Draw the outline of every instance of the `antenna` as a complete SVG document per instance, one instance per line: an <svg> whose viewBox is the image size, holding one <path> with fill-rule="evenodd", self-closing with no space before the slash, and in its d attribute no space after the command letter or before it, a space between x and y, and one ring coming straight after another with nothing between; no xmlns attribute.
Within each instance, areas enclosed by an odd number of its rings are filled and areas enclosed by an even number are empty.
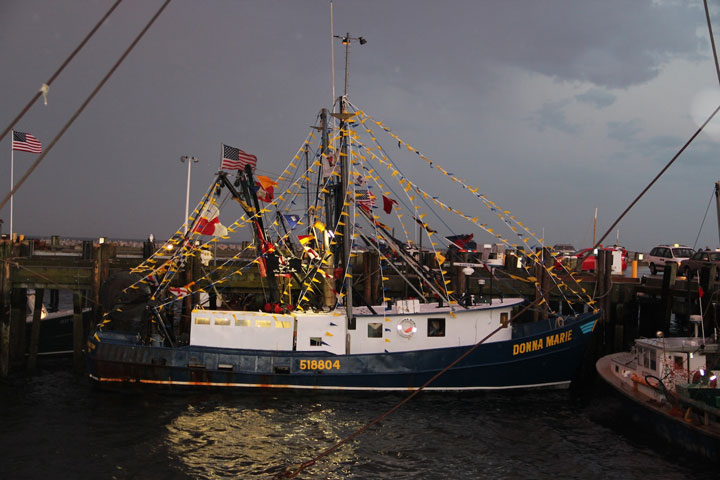
<svg viewBox="0 0 720 480"><path fill-rule="evenodd" d="M334 44L333 40L334 36L334 27L333 8L333 4L332 0L330 2L330 15L331 53L331 73L332 83L331 104L331 111L335 110L333 106L335 101L335 69L334 48Z"/></svg>
<svg viewBox="0 0 720 480"><path fill-rule="evenodd" d="M349 47L351 42L355 40L359 41L360 45L364 45L368 41L362 37L351 37L348 32L345 37L336 35L334 37L342 40L342 44L345 45L345 75L344 96L347 97L348 89L348 83L349 73L348 69L349 61Z"/></svg>

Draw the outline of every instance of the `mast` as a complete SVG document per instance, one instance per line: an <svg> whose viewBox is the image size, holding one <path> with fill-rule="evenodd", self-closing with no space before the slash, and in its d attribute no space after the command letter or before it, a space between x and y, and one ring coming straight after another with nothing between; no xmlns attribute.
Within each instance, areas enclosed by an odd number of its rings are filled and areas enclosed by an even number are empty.
<svg viewBox="0 0 720 480"><path fill-rule="evenodd" d="M344 95L340 99L340 113L336 115L340 120L341 146L340 160L341 164L341 182L339 196L338 220L341 220L340 216L342 211L348 209L347 204L354 205L354 198L348 198L350 160L348 156L348 148L347 121L353 115L346 111L346 103L348 95L349 65L349 45L355 39L362 45L368 42L362 37L351 37L349 31L344 37L334 36L340 38L345 46L345 72ZM354 225L354 218L348 215L342 228L343 242L341 261L343 266L348 270L344 275L347 324L349 329L355 329L355 321L352 310L353 306L353 286L351 274L352 270L351 257L352 225Z"/></svg>
<svg viewBox="0 0 720 480"><path fill-rule="evenodd" d="M595 210L593 226L593 245L596 245L596 235L597 229L596 231L597 223L597 216L598 210L596 206Z"/></svg>
<svg viewBox="0 0 720 480"><path fill-rule="evenodd" d="M348 328L355 329L355 320L352 313L353 303L352 276L351 251L351 243L352 229L350 228L354 223L354 218L348 214L343 229L343 247L342 260L343 264L348 270L344 276L345 288L346 295L345 299ZM346 126L345 119L341 118L340 128L341 134L341 151L340 158L342 159L341 168L341 186L340 191L343 204L349 203L354 204L354 199L348 203L349 175L349 163ZM345 102L347 94L347 54L346 57L346 77L345 84L346 92L340 103L340 114L344 117L345 111Z"/></svg>
<svg viewBox="0 0 720 480"><path fill-rule="evenodd" d="M719 236L720 238L720 181L717 181L715 185L715 192L717 209L718 225L718 230Z"/></svg>

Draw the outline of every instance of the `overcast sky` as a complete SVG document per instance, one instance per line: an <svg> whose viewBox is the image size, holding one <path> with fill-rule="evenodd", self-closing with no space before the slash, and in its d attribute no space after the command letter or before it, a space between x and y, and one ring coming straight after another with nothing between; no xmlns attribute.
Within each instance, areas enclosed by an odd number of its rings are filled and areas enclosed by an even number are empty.
<svg viewBox="0 0 720 480"><path fill-rule="evenodd" d="M350 56L350 101L392 128L394 133L467 181L544 237L547 243L572 243L579 249L592 243L594 211L598 209L598 236L603 233L720 104L720 92L701 0L531 1L334 0L335 33L366 37L367 45L352 44ZM191 205L205 192L219 166L221 142L237 146L258 156L261 171L278 175L298 149L319 109L331 103L330 1L326 0L174 0L113 76L15 196L14 230L29 236L144 238L150 233L165 239L183 223L187 169L178 159L189 154L201 159L192 169ZM0 128L5 127L113 4L113 0L1 0L0 5ZM633 250L646 251L658 243L676 242L700 246L720 247L714 198L701 232L700 228L720 172L720 120L698 138L618 226L620 243ZM51 87L47 107L38 102L15 127L49 144L159 7L163 0L125 0ZM10 187L10 138L0 140L0 193L5 197ZM15 180L19 178L37 156L15 151ZM345 50L336 47L336 88L341 92ZM449 203L487 215L479 204L450 196ZM4 234L9 229L9 208L0 209ZM720 5L710 0L712 18L720 23ZM431 172L418 169L418 183L432 179ZM605 243L616 243L616 231Z"/></svg>

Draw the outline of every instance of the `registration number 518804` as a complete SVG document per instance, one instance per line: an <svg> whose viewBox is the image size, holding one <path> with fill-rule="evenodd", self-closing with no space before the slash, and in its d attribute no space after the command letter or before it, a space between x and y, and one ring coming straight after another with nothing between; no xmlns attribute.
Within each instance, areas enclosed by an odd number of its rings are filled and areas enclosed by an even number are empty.
<svg viewBox="0 0 720 480"><path fill-rule="evenodd" d="M315 359L311 360L300 360L300 370L329 370L333 369L340 370L340 364L339 360L331 361L333 360L320 360Z"/></svg>

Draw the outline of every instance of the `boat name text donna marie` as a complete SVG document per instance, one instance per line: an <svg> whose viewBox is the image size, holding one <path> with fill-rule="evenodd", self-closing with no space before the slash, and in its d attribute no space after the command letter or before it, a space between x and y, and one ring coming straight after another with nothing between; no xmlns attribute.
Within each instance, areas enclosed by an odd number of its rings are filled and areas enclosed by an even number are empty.
<svg viewBox="0 0 720 480"><path fill-rule="evenodd" d="M546 336L544 339L542 338L513 345L513 356L540 350L547 347L551 347L566 342L572 341L572 330L568 330L568 331L557 334Z"/></svg>

